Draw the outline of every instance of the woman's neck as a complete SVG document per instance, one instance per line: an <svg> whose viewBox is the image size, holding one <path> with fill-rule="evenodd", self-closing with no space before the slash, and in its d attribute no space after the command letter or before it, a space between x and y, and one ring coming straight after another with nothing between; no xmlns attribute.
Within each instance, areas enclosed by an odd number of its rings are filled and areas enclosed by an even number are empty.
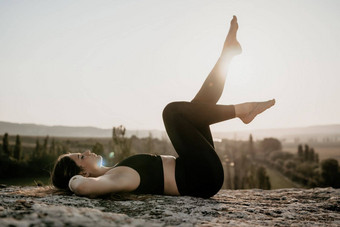
<svg viewBox="0 0 340 227"><path fill-rule="evenodd" d="M102 167L98 168L96 172L91 174L91 177L98 177L103 175L111 169L114 167L110 167L100 166Z"/></svg>

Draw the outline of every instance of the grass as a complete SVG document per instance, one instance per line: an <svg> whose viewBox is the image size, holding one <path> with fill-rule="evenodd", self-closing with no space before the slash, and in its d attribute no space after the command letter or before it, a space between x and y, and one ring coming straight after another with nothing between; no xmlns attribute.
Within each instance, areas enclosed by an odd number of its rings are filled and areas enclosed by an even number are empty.
<svg viewBox="0 0 340 227"><path fill-rule="evenodd" d="M270 168L266 167L266 171L268 176L269 176L271 185L271 189L292 188L297 188L301 187L301 186L293 182L278 171Z"/></svg>

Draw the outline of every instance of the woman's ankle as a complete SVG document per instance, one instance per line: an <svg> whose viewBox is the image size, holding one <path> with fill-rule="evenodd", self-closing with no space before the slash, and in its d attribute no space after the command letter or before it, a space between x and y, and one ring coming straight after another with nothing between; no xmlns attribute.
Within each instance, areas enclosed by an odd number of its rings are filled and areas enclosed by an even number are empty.
<svg viewBox="0 0 340 227"><path fill-rule="evenodd" d="M220 60L228 64L230 63L234 56L235 55L233 55L230 53L223 53L223 51L219 58Z"/></svg>
<svg viewBox="0 0 340 227"><path fill-rule="evenodd" d="M235 109L235 117L243 117L249 113L249 104L247 103L240 103L242 104L238 104L234 105Z"/></svg>

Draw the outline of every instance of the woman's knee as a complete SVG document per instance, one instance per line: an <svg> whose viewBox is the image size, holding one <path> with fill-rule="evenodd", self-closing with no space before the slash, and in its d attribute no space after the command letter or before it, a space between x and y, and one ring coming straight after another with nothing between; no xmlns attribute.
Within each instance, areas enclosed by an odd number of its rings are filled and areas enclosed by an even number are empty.
<svg viewBox="0 0 340 227"><path fill-rule="evenodd" d="M172 102L168 104L167 105L163 110L163 119L167 119L168 118L176 115L180 112L181 108L181 107L183 104L183 102Z"/></svg>

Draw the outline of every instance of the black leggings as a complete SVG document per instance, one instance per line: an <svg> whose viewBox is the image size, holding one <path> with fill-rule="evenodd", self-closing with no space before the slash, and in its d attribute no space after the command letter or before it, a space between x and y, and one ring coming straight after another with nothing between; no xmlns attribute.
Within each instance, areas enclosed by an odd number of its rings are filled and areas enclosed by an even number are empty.
<svg viewBox="0 0 340 227"><path fill-rule="evenodd" d="M176 160L176 166L175 173L177 186L181 195L185 195L208 198L216 194L222 186L224 179L223 167L219 158L215 151L213 142L209 126L211 124L230 119L235 117L234 105L220 105L199 103L187 102L174 102L167 105L163 112L163 118L166 130L171 141L175 149L179 156Z"/></svg>
<svg viewBox="0 0 340 227"><path fill-rule="evenodd" d="M163 111L163 119L167 133L175 149L179 156L176 160L175 176L178 189L180 194L199 197L208 198L214 195L219 191L223 184L224 178L224 171L220 160L215 150L209 125L230 119L235 118L235 109L233 105L216 105L216 104L222 93L224 86L227 68L229 62L221 58L219 60L205 81L202 87L195 97L191 102L173 102L167 105Z"/></svg>

